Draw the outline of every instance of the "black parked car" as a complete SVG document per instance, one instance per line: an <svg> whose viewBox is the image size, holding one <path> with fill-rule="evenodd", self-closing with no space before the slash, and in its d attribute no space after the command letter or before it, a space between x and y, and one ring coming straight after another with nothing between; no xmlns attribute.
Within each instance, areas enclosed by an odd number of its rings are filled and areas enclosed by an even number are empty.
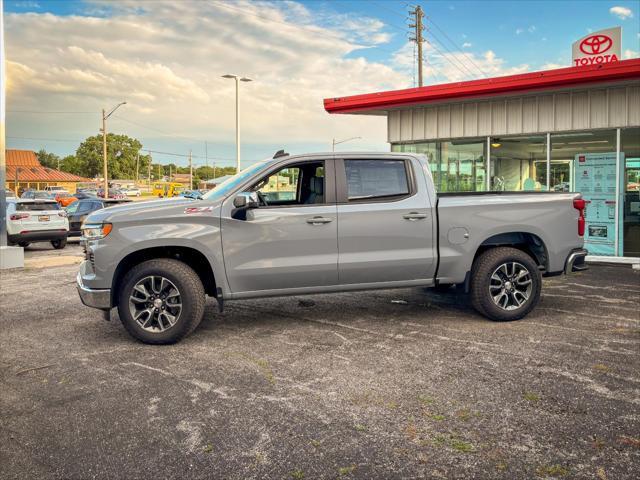
<svg viewBox="0 0 640 480"><path fill-rule="evenodd" d="M81 226L87 216L91 213L97 210L132 201L128 199L106 199L94 197L84 199L80 199L70 204L66 209L69 222L69 237L81 236Z"/></svg>

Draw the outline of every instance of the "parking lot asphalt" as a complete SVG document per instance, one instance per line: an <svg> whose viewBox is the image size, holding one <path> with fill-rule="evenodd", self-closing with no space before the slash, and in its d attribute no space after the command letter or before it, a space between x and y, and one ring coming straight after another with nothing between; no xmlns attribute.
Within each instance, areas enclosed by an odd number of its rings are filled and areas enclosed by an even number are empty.
<svg viewBox="0 0 640 480"><path fill-rule="evenodd" d="M81 305L75 290L76 264L1 272L0 401L0 467L3 478L231 478L367 478L548 478L631 479L640 469L640 273L628 267L592 266L588 272L545 280L541 303L525 320L496 324L477 315L455 289L442 295L424 288L231 302L218 314L216 300L208 300L204 321L191 336L174 346L145 346L128 337L114 312L109 323L97 312ZM59 253L44 244L27 249L26 258L79 254L79 246L71 245Z"/></svg>

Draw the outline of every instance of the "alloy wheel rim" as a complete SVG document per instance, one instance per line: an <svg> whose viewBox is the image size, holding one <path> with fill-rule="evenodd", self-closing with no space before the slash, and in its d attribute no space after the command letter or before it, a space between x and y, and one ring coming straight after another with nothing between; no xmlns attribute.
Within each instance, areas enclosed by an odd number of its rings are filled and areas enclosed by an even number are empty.
<svg viewBox="0 0 640 480"><path fill-rule="evenodd" d="M489 288L490 295L495 305L505 311L516 310L526 304L530 297L533 287L532 277L530 272L525 266L518 262L505 262L496 268L491 276Z"/></svg>
<svg viewBox="0 0 640 480"><path fill-rule="evenodd" d="M150 333L161 333L173 327L179 320L182 309L181 293L175 284L165 277L158 275L144 277L138 281L132 289L129 300L129 309L132 317L139 327Z"/></svg>

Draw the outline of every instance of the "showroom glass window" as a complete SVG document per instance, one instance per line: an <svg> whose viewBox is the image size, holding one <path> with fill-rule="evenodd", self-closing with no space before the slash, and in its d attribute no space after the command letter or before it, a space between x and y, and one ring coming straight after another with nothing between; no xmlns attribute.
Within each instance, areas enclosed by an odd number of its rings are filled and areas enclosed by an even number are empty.
<svg viewBox="0 0 640 480"><path fill-rule="evenodd" d="M640 257L640 128L621 129L621 160L624 164L623 171L623 213L621 221L621 225L623 230L623 255L629 257Z"/></svg>
<svg viewBox="0 0 640 480"><path fill-rule="evenodd" d="M547 156L546 135L538 136L496 137L490 138L491 152L491 161L490 166L492 191L546 191L546 164Z"/></svg>

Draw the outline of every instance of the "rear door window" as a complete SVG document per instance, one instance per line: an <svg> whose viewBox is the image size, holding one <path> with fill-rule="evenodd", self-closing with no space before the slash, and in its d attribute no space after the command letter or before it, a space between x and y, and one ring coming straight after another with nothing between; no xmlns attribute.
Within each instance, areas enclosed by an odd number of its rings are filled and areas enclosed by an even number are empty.
<svg viewBox="0 0 640 480"><path fill-rule="evenodd" d="M60 207L57 202L53 201L54 202L39 202L19 203L15 206L17 211L41 211L56 210L60 210Z"/></svg>
<svg viewBox="0 0 640 480"><path fill-rule="evenodd" d="M344 160L348 197L349 202L377 199L390 199L407 196L410 192L407 168L404 160Z"/></svg>

